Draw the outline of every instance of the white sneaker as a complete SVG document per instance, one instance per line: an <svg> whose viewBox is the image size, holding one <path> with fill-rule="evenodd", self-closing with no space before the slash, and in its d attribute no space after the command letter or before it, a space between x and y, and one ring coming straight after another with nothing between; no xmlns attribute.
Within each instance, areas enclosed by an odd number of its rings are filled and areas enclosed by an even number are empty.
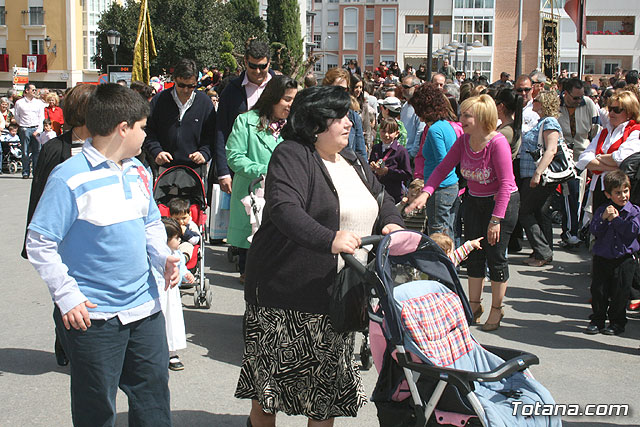
<svg viewBox="0 0 640 427"><path fill-rule="evenodd" d="M578 237L567 233L567 241L566 239L567 244L572 245L576 245L580 243L581 241Z"/></svg>

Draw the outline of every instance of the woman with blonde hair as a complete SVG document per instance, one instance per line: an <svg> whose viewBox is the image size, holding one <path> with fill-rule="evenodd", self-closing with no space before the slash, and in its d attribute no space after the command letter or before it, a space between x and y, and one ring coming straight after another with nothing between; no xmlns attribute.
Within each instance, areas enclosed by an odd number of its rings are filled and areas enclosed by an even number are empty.
<svg viewBox="0 0 640 427"><path fill-rule="evenodd" d="M350 94L351 101L348 116L353 125L350 132L348 148L364 157L365 161L368 157L364 136L362 120L359 114L360 108L358 101ZM351 93L351 76L350 72L342 68L335 68L328 70L322 82L322 86L338 86L343 87L349 93Z"/></svg>
<svg viewBox="0 0 640 427"><path fill-rule="evenodd" d="M562 129L557 119L559 113L560 99L554 91L541 91L533 101L533 109L540 117L538 123L531 129L522 135L522 140L519 152L520 162L520 178L518 185L521 196L519 219L524 229L533 252L524 262L528 265L534 267L541 267L551 262L553 257L552 224L552 219L544 207L554 190L553 186L541 186L541 176L553 159L559 143L564 143ZM537 166L531 154L539 148L540 140L544 146L544 154Z"/></svg>
<svg viewBox="0 0 640 427"><path fill-rule="evenodd" d="M57 136L62 134L62 126L64 123L63 109L59 106L59 99L58 95L54 92L50 92L45 96L45 101L47 105L44 109L45 118L51 120L52 124L52 129L56 132Z"/></svg>
<svg viewBox="0 0 640 427"><path fill-rule="evenodd" d="M640 104L634 93L627 91L615 92L609 97L607 105L608 113L608 122L593 139L587 148L581 155L576 165L578 169L588 169L594 174L589 187L592 194L592 213L607 200L603 192L604 188L604 176L609 172L618 169L623 160L640 150Z"/></svg>
<svg viewBox="0 0 640 427"><path fill-rule="evenodd" d="M465 133L457 139L443 160L433 171L420 196L407 207L407 212L424 207L427 201L452 169L459 164L461 174L467 181L468 194L465 200L465 240L473 240L483 237L480 250L472 252L467 261L467 269L469 285L469 298L475 322L481 317L484 310L481 304L481 298L484 278L488 266L492 292L491 312L481 330L490 331L498 329L503 315L503 299L506 291L509 271L506 255L509 239L517 220L520 197L514 179L509 143L503 135L495 131L497 124L497 109L494 101L488 94L466 99L460 106L461 114L459 120Z"/></svg>

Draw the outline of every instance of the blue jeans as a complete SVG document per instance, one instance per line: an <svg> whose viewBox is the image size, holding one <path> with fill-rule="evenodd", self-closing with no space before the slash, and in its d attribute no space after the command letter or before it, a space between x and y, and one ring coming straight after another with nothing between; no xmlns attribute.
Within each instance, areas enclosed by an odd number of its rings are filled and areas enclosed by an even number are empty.
<svg viewBox="0 0 640 427"><path fill-rule="evenodd" d="M456 216L456 212L459 205L458 201L458 185L457 183L450 186L436 189L433 194L427 201L426 210L428 221L428 234L437 233L443 233L454 239L454 224Z"/></svg>
<svg viewBox="0 0 640 427"><path fill-rule="evenodd" d="M23 176L29 176L30 174L32 163L34 172L40 150L39 142L33 134L37 129L37 127L19 127L19 137L21 142L22 156L22 172Z"/></svg>
<svg viewBox="0 0 640 427"><path fill-rule="evenodd" d="M122 325L117 317L107 320L92 320L91 326L85 331L72 329L68 330L63 325L60 311L56 306L53 315L57 331L66 354L70 361L71 373L71 407L74 426L114 426L116 417L116 395L118 387L128 396L129 405L128 426L171 426L171 421L168 379L168 368L169 358L163 313L159 312L130 324Z"/></svg>

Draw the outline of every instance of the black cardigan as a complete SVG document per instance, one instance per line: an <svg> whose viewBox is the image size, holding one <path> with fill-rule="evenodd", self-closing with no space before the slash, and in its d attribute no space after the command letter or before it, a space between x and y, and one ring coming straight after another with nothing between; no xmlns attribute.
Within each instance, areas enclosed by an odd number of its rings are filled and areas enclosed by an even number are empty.
<svg viewBox="0 0 640 427"><path fill-rule="evenodd" d="M296 310L310 313L327 314L329 306L329 288L337 273L337 255L331 254L331 246L340 222L339 203L337 193L328 172L315 148L292 141L285 141L276 148L270 161L266 181L266 204L263 214L261 226L254 237L248 254L246 268L245 299L248 303L261 306ZM356 161L356 155L348 148L340 153L352 165L372 194L378 195L384 188L375 177L364 158L360 157L361 168ZM402 225L403 221L390 196L386 193L379 215L380 227L392 223Z"/></svg>
<svg viewBox="0 0 640 427"><path fill-rule="evenodd" d="M48 141L42 146L35 169L34 169L27 215L26 228L28 226L43 192L49 176L55 167L66 160L71 157L72 137L72 131L67 131L61 135ZM27 229L25 229L25 237L21 254L23 258L27 259L26 248L26 239Z"/></svg>

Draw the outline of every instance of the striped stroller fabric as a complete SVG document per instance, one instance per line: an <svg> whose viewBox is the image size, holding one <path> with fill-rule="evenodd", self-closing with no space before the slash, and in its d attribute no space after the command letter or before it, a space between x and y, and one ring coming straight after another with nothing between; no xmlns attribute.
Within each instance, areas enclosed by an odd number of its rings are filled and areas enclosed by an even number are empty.
<svg viewBox="0 0 640 427"><path fill-rule="evenodd" d="M470 335L468 326L465 320L464 313L458 296L452 292L445 293L431 293L403 301L401 313L403 323L412 340L427 358L431 362L437 365L447 367L466 354L474 348L474 342Z"/></svg>

